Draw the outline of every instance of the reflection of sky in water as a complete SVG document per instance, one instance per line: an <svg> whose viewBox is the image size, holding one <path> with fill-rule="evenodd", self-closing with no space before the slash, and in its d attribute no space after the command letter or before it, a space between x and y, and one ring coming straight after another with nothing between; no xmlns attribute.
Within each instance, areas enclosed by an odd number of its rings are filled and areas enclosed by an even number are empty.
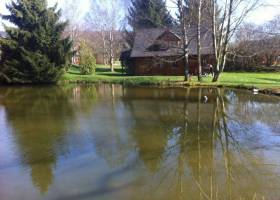
<svg viewBox="0 0 280 200"><path fill-rule="evenodd" d="M18 158L17 152L16 151L16 147L14 143L13 138L11 134L11 130L7 122L6 117L5 108L1 106L0 107L0 152L0 170L3 168L11 167L17 164Z"/></svg>
<svg viewBox="0 0 280 200"><path fill-rule="evenodd" d="M200 196L210 197L210 181L214 184L211 189L220 191L219 198L238 197L238 195L252 199L254 192L271 197L277 196L280 183L280 160L279 156L280 150L279 118L276 118L280 112L279 99L261 95L252 96L249 92L223 90L219 91L204 89L192 89L188 94L186 89L123 88L119 86L100 85L69 88L28 89L8 89L0 92L7 94L0 111L0 200L35 199L135 199L178 199L188 196L195 199ZM198 97L208 95L208 102L198 101ZM17 99L24 105L29 105L28 109L18 103ZM223 118L223 108L226 114Z"/></svg>

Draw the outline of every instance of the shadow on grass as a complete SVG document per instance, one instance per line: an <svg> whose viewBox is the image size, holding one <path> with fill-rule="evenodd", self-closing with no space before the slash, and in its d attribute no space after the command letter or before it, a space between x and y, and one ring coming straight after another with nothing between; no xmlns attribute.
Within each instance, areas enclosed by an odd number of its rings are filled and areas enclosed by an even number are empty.
<svg viewBox="0 0 280 200"><path fill-rule="evenodd" d="M119 68L115 69L114 68L114 72L111 72L110 68L103 68L97 67L96 70L96 74L99 75L114 77L119 77L126 76L126 73L123 73L123 70Z"/></svg>
<svg viewBox="0 0 280 200"><path fill-rule="evenodd" d="M126 74L116 73L115 72L101 73L100 72L95 75L97 75L104 76L117 77L121 77L128 76Z"/></svg>
<svg viewBox="0 0 280 200"><path fill-rule="evenodd" d="M263 80L275 82L279 82L280 84L280 79L266 78L258 78L259 80Z"/></svg>
<svg viewBox="0 0 280 200"><path fill-rule="evenodd" d="M108 68L101 68L97 67L96 70L96 72L101 72L99 73L108 72L112 73L110 69ZM114 72L117 73L122 73L122 69L114 69Z"/></svg>
<svg viewBox="0 0 280 200"><path fill-rule="evenodd" d="M70 70L66 72L69 74L74 75L82 75L80 71L76 71Z"/></svg>
<svg viewBox="0 0 280 200"><path fill-rule="evenodd" d="M96 75L112 76L121 77L119 76L124 76L127 74L121 74L123 73L122 69L114 69L114 72L110 72L112 71L108 68L104 68L98 67L96 69ZM72 66L67 72L68 74L75 75L82 75L79 68L75 66Z"/></svg>

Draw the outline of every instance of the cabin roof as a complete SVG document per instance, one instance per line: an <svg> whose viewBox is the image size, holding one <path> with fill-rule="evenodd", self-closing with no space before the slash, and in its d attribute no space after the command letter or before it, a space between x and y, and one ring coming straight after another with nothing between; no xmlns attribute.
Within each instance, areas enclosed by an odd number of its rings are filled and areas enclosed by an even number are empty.
<svg viewBox="0 0 280 200"><path fill-rule="evenodd" d="M181 35L179 31L175 29L157 28L151 28L149 29L145 29L137 30L136 33L134 44L131 55L131 57L155 57L160 56L158 57L178 56L182 54L182 49L178 48L169 48L168 50L164 51L151 51L147 49L152 46L158 38L167 32L168 32L175 35L174 36L178 38L178 41L182 40L181 39ZM202 48L201 50L202 54L206 55L207 54L213 54L214 51L211 38L211 34L206 28L202 29L202 45L201 43ZM188 31L188 37L190 41L189 46L189 54L192 55L197 55L196 29L195 27L191 27Z"/></svg>

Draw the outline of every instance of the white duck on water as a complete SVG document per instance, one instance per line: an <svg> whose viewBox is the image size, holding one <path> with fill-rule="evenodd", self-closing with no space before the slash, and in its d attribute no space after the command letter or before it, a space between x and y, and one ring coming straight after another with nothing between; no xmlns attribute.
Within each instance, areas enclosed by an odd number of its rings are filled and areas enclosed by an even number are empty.
<svg viewBox="0 0 280 200"><path fill-rule="evenodd" d="M260 89L254 88L253 87L253 92L254 94L258 94L259 90Z"/></svg>
<svg viewBox="0 0 280 200"><path fill-rule="evenodd" d="M204 103L207 103L208 99L208 97L206 96L203 97Z"/></svg>

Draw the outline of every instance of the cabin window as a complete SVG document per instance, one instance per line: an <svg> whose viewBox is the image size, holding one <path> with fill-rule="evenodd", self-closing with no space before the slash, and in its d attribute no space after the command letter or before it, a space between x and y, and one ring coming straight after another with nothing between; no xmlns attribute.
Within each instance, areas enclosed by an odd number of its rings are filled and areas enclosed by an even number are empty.
<svg viewBox="0 0 280 200"><path fill-rule="evenodd" d="M168 49L168 45L164 44L155 44L151 46L147 49L150 51L166 51Z"/></svg>

